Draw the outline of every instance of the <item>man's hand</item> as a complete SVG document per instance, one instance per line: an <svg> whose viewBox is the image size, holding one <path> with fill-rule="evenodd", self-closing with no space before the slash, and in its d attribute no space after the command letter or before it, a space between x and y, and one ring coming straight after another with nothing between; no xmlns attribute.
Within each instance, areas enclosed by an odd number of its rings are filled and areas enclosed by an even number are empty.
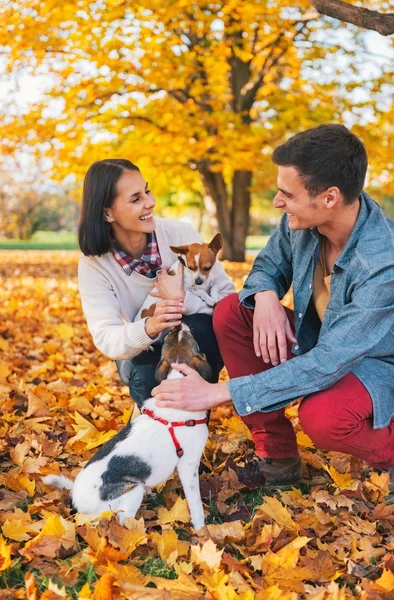
<svg viewBox="0 0 394 600"><path fill-rule="evenodd" d="M201 411L208 410L217 406L231 402L231 398L226 383L212 384L207 382L193 369L185 364L174 363L170 366L186 376L180 379L166 379L158 386L152 390L152 394L156 399L156 403L158 407L180 409L178 410Z"/></svg>
<svg viewBox="0 0 394 600"><path fill-rule="evenodd" d="M183 264L179 263L176 273L170 275L169 273L170 267L163 267L163 268L158 275L155 282L156 292L151 292L152 296L161 298L167 300L183 300L185 296L184 283L183 284L184 276L184 268Z"/></svg>
<svg viewBox="0 0 394 600"><path fill-rule="evenodd" d="M155 309L154 316L147 318L145 325L145 331L150 337L154 338L162 332L169 328L171 328L181 324L181 320L183 311L183 300L161 300L155 304Z"/></svg>
<svg viewBox="0 0 394 600"><path fill-rule="evenodd" d="M270 362L275 366L287 360L287 340L296 343L297 341L292 331L285 309L280 303L277 294L272 291L259 292L255 296L255 307L253 321L253 343L256 356L261 356L266 364Z"/></svg>

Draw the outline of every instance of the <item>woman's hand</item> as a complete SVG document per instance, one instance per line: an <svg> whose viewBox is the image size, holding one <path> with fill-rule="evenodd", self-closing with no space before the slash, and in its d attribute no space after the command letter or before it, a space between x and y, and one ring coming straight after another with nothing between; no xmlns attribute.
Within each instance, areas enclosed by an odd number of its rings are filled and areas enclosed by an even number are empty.
<svg viewBox="0 0 394 600"><path fill-rule="evenodd" d="M180 410L201 411L210 409L220 405L231 403L231 397L226 383L211 384L206 381L193 369L185 364L174 363L170 366L186 376L180 379L167 379L161 382L161 384L152 390L152 394L156 399L156 406L166 408L175 408Z"/></svg>
<svg viewBox="0 0 394 600"><path fill-rule="evenodd" d="M167 300L183 300L185 296L184 283L183 284L184 276L184 267L180 262L176 274L169 275L170 267L164 267L158 275L155 282L156 292L151 292L152 296L161 298Z"/></svg>
<svg viewBox="0 0 394 600"><path fill-rule="evenodd" d="M169 328L171 328L181 324L181 321L183 309L183 300L161 300L155 304L155 309L154 316L146 319L145 326L145 332L152 338L154 338L162 332Z"/></svg>
<svg viewBox="0 0 394 600"><path fill-rule="evenodd" d="M272 291L265 291L255 294L255 307L253 321L253 338L254 348L256 356L262 356L265 363L271 362L274 367L278 364L287 360L287 340L296 343L297 341L292 331L288 317L284 308L280 303L277 294Z"/></svg>

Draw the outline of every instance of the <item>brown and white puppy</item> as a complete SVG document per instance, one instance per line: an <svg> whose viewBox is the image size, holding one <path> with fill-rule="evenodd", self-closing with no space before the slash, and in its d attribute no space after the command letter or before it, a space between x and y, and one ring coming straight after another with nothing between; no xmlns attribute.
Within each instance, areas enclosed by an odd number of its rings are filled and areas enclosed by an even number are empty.
<svg viewBox="0 0 394 600"><path fill-rule="evenodd" d="M145 401L141 415L127 425L109 441L103 445L76 477L75 481L63 476L49 475L43 478L45 484L70 489L73 508L77 511L91 514L100 513L110 510L119 511L118 518L122 524L127 517L134 517L141 504L145 492L167 480L177 468L189 507L193 526L198 531L204 524L204 515L200 492L198 473L201 457L208 436L207 415L205 411L195 412L156 407L156 400L152 397ZM206 380L210 380L212 373L210 367L187 326L183 324L171 330L165 338L156 377L159 382L166 378L184 377L181 373L171 368L171 363L185 363L199 372Z"/></svg>
<svg viewBox="0 0 394 600"><path fill-rule="evenodd" d="M170 250L179 256L177 260L171 267L169 273L176 273L180 263L184 264L184 289L191 292L201 298L208 306L213 308L220 298L219 291L212 275L212 269L217 259L217 255L223 245L223 238L221 233L217 233L210 243L195 243L178 246L170 246ZM145 300L134 321L144 318L153 316L154 312L154 306L160 299L149 294ZM155 292L158 290L154 287L151 292Z"/></svg>

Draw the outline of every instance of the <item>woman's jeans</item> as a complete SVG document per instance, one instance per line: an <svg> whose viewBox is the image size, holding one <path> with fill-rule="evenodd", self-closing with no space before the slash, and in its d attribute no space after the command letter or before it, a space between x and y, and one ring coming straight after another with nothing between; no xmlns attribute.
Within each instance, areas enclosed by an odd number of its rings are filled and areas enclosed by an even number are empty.
<svg viewBox="0 0 394 600"><path fill-rule="evenodd" d="M116 361L119 372L130 369L130 378L129 382L130 396L136 403L140 407L147 398L151 397L151 391L157 384L155 377L155 369L161 358L162 345L155 345L153 351L144 351L129 361L126 366L124 361ZM220 372L223 367L223 363L216 340L212 324L212 316L204 314L195 314L183 316L183 321L190 329L199 346L201 352L206 355L207 360L212 370L212 382L217 382L219 377Z"/></svg>

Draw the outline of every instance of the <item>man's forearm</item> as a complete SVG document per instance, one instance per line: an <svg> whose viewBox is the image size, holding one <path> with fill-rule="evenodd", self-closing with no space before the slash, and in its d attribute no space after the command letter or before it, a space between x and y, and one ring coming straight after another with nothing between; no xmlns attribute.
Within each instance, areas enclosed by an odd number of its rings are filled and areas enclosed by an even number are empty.
<svg viewBox="0 0 394 600"><path fill-rule="evenodd" d="M258 300L268 296L268 297L272 297L278 300L279 302L278 294L273 290L263 290L265 291L257 292L255 295L255 302L259 301Z"/></svg>

